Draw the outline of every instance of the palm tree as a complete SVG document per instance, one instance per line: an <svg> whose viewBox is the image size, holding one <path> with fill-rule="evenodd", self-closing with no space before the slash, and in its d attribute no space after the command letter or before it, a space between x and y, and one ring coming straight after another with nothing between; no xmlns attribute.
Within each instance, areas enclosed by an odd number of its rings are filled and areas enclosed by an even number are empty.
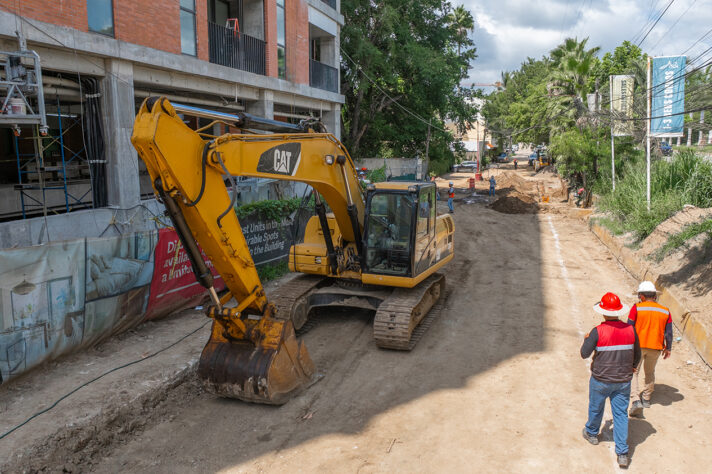
<svg viewBox="0 0 712 474"><path fill-rule="evenodd" d="M448 20L451 26L455 31L459 57L461 53L461 46L467 42L467 37L469 32L474 30L474 20L470 12L461 5L458 5L448 16Z"/></svg>

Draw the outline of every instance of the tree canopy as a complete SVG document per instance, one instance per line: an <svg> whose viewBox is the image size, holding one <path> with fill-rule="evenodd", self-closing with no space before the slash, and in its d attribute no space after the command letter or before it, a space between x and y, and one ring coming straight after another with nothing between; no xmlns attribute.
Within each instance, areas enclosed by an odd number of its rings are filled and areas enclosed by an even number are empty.
<svg viewBox="0 0 712 474"><path fill-rule="evenodd" d="M446 0L380 0L342 0L342 12L346 18L341 33L342 63L342 91L346 99L342 114L342 138L354 156L424 156L429 120L432 126L429 148L431 161L446 166L453 160L454 135L444 130L445 120L452 120L461 130L476 117L476 108L468 102L468 91L459 85L466 77L477 50L469 36L474 24L471 14L462 7L455 8Z"/></svg>

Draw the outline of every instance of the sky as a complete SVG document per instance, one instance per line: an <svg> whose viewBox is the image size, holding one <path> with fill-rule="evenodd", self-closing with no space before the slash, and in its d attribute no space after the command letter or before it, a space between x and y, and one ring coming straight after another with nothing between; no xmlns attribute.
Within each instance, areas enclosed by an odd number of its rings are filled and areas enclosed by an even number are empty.
<svg viewBox="0 0 712 474"><path fill-rule="evenodd" d="M539 59L553 49L567 37L589 38L588 47L601 46L600 56L613 50L625 40L641 39L661 12L670 4L670 0L455 0L453 4L462 4L470 11L475 19L475 30L471 35L477 49L478 58L472 63L468 83L491 83L500 79L502 70L516 70L527 57ZM654 56L681 55L712 28L712 0L672 0L672 4L641 45L643 51ZM712 31L706 37L685 54L693 59L712 46ZM712 51L708 51L694 64L699 64L712 57Z"/></svg>

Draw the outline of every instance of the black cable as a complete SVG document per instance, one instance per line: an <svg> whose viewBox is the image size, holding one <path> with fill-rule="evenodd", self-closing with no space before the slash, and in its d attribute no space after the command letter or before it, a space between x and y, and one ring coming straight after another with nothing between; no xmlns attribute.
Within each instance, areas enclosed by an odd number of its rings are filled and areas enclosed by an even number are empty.
<svg viewBox="0 0 712 474"><path fill-rule="evenodd" d="M0 440L6 437L15 431L28 423L33 419L55 408L59 403L78 391L109 374L121 369L138 363L151 358L171 348L197 332L211 322L210 320L205 322L200 326L171 344L143 358L135 360L117 367L111 369L88 381L78 386L58 399L48 407L34 414L21 423L4 433L0 435Z"/></svg>
<svg viewBox="0 0 712 474"><path fill-rule="evenodd" d="M199 203L204 193L206 182L206 173L207 157L210 146L215 142L212 140L205 144L203 149L202 156L201 186L200 190L197 197L193 200L185 204L189 207L192 207Z"/></svg>
<svg viewBox="0 0 712 474"><path fill-rule="evenodd" d="M648 36L649 34L655 27L670 7L675 1L676 0L671 0L667 6L663 11L658 17L654 23L646 33L644 37L637 44L637 46L641 46L642 44Z"/></svg>

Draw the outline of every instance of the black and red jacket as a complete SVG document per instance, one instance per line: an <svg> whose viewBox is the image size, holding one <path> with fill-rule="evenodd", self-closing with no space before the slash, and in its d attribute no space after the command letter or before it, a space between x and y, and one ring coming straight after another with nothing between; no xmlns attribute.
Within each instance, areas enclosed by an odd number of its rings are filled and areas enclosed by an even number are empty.
<svg viewBox="0 0 712 474"><path fill-rule="evenodd" d="M595 351L591 367L592 376L600 382L615 383L627 382L632 379L633 368L637 366L641 356L640 344L634 327L619 320L613 320L604 322L592 330L585 339L580 351L583 359L587 358Z"/></svg>

